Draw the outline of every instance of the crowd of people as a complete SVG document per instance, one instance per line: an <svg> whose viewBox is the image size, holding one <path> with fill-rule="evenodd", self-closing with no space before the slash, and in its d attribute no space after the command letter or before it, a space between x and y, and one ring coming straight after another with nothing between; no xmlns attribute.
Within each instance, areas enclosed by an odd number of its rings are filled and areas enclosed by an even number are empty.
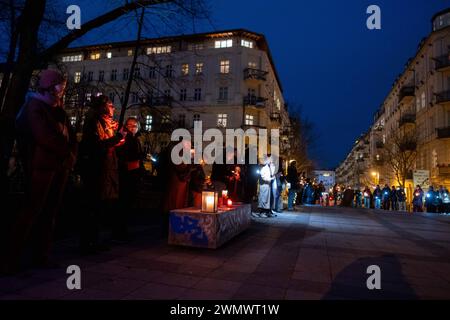
<svg viewBox="0 0 450 320"><path fill-rule="evenodd" d="M440 186L437 191L431 186L426 193L422 189L418 184L413 192L412 199L408 201L406 193L402 187L394 186L390 187L386 184L382 189L378 184L373 190L367 186L363 189L341 186L337 184L330 190L330 193L325 193L324 197L330 199L321 201L321 203L330 203L335 206L340 205L346 207L380 209L385 210L406 212L408 208L407 204L410 204L413 212L421 212L442 213L450 214L450 199L448 191L444 186Z"/></svg>
<svg viewBox="0 0 450 320"><path fill-rule="evenodd" d="M109 244L113 242L126 242L131 239L127 228L130 209L136 200L139 184L144 172L143 160L145 156L139 138L140 123L134 117L127 118L122 127L115 120L115 107L108 97L103 95L92 97L89 109L85 116L81 141L77 137L63 107L63 102L67 81L61 73L55 70L43 70L40 74L36 92L30 92L16 119L16 142L24 173L25 195L23 207L15 217L7 237L5 258L0 265L0 273L12 273L20 270L27 243L33 237L31 265L38 267L52 267L56 265L50 255L56 223L69 175L75 171L81 176L81 209L79 213L80 254L95 254L109 249ZM201 164L174 164L171 160L171 151L177 142L173 142L160 152L155 167L158 189L163 196L159 210L162 215L162 233L168 233L168 211L188 207L201 207L201 192L206 189L229 190L229 197L235 201L251 201L256 194L258 176L254 166L232 165L213 165L211 176L208 180ZM109 239L101 239L104 223L111 230Z"/></svg>

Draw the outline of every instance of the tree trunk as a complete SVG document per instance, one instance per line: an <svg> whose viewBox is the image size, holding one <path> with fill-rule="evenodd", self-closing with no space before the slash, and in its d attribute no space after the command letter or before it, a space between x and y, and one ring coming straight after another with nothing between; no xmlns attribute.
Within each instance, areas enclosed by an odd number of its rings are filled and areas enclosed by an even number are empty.
<svg viewBox="0 0 450 320"><path fill-rule="evenodd" d="M46 0L27 0L22 15L21 22L19 25L17 31L19 39L19 51L13 74L8 87L1 116L1 144L2 148L1 153L1 172L0 191L4 191L7 186L7 181L6 172L13 147L15 134L14 125L15 117L20 107L24 101L32 74L35 61L39 28L45 12Z"/></svg>
<svg viewBox="0 0 450 320"><path fill-rule="evenodd" d="M131 87L132 83L134 79L134 75L136 67L138 52L140 48L140 43L142 34L142 30L143 22L145 14L145 8L142 8L141 16L140 16L138 28L137 39L130 71L130 75L127 82L127 85L122 103L119 121L119 128L122 128L124 120L126 110L128 103Z"/></svg>
<svg viewBox="0 0 450 320"><path fill-rule="evenodd" d="M3 74L2 81L0 88L0 111L2 108L4 99L9 83L11 75L12 70L14 65L14 60L17 46L18 36L18 32L16 32L17 27L16 26L16 13L14 5L14 0L10 0L10 42L9 47L6 64L6 69Z"/></svg>

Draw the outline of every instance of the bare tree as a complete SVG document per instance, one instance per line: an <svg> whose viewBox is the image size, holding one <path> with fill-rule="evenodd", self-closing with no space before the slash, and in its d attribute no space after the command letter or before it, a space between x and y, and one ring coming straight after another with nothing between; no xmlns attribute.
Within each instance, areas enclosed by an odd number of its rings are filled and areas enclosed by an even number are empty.
<svg viewBox="0 0 450 320"><path fill-rule="evenodd" d="M412 170L414 166L417 154L416 147L417 149L417 134L414 129L410 131L399 131L391 136L384 145L383 149L384 157L389 167L392 171L399 185L404 189L406 178Z"/></svg>

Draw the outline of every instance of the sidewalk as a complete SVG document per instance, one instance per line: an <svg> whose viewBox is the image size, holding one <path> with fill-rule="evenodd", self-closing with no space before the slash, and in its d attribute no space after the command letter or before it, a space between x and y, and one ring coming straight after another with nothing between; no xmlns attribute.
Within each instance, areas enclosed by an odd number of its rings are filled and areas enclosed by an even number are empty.
<svg viewBox="0 0 450 320"><path fill-rule="evenodd" d="M75 240L68 240L57 244L55 256L65 267L54 270L31 270L17 276L0 278L0 299L381 299L450 299L450 216L415 215L360 209L311 207L302 207L299 211L280 214L276 219L266 219L254 218L251 228L222 247L216 250L208 250L168 246L156 227L143 228L133 243L115 247L110 251L96 256L80 257L75 254ZM65 268L72 264L80 266L82 274L82 289L73 291L67 290ZM371 265L378 265L381 270L382 290L374 292L366 289L367 269Z"/></svg>

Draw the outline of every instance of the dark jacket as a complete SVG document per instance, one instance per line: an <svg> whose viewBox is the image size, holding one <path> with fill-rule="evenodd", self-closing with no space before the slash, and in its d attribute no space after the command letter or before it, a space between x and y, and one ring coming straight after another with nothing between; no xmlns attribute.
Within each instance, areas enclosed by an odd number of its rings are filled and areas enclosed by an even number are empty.
<svg viewBox="0 0 450 320"><path fill-rule="evenodd" d="M295 166L289 166L286 178L287 180L291 185L291 189L295 190L299 188L299 181L298 174L297 170Z"/></svg>
<svg viewBox="0 0 450 320"><path fill-rule="evenodd" d="M116 151L116 146L124 136L118 133L106 139L102 136L106 126L105 122L96 112L92 112L87 115L83 131L83 139L80 148L80 161L83 163L82 168L82 174L87 187L87 191L97 198L105 200L114 199L118 198L119 190L118 161Z"/></svg>
<svg viewBox="0 0 450 320"><path fill-rule="evenodd" d="M65 111L59 107L53 107L48 104L39 98L40 94L30 94L27 98L25 103L20 110L16 119L16 124L17 138L20 155L24 163L25 169L29 172L32 170L58 170L64 168L69 168L73 166L74 153L76 152L76 139Z"/></svg>

